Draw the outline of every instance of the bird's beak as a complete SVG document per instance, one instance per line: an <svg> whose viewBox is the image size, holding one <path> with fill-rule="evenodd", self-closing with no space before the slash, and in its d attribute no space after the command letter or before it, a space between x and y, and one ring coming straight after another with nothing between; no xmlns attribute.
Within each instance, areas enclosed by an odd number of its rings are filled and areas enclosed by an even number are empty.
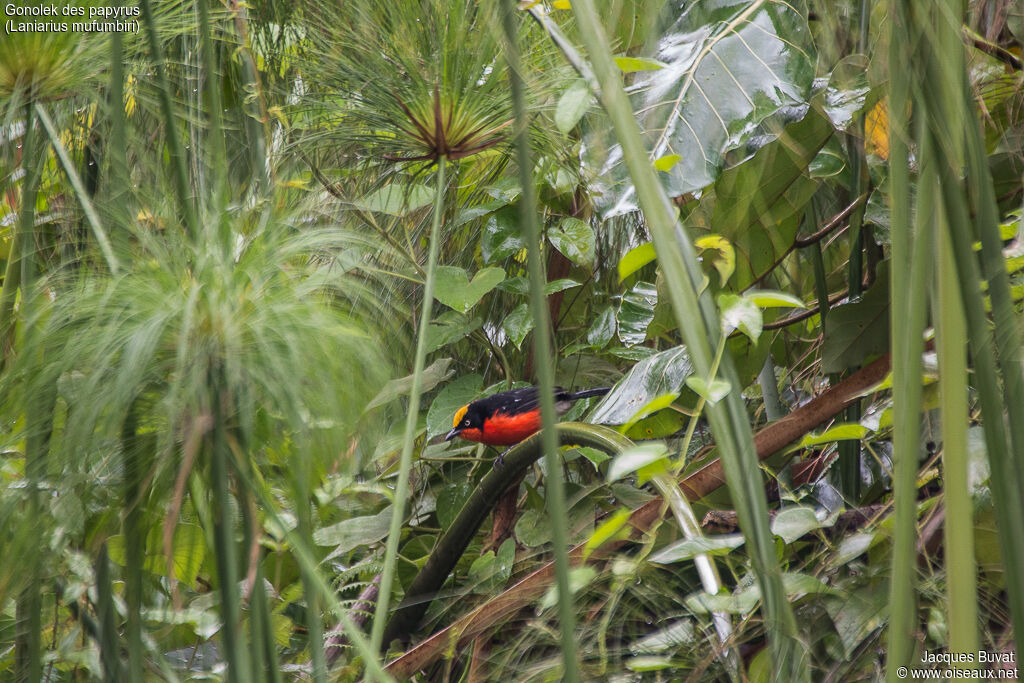
<svg viewBox="0 0 1024 683"><path fill-rule="evenodd" d="M448 432L444 439L446 442L451 440L456 437L463 431L459 428L455 428Z"/></svg>

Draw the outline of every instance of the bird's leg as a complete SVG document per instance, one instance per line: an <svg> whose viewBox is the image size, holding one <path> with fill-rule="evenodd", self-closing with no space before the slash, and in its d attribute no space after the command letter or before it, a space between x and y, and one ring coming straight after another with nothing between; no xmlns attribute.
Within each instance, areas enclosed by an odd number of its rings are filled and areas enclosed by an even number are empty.
<svg viewBox="0 0 1024 683"><path fill-rule="evenodd" d="M499 453L493 463L493 467L496 469L501 469L503 466L503 462L504 456L512 450L512 446Z"/></svg>

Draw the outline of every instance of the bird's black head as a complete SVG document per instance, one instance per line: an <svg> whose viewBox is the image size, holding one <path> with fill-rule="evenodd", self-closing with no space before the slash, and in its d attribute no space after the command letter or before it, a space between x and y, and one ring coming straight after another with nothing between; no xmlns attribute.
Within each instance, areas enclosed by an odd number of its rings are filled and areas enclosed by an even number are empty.
<svg viewBox="0 0 1024 683"><path fill-rule="evenodd" d="M472 404L468 404L460 408L455 414L453 420L453 429L446 435L445 440L448 441L458 436L474 441L478 440L482 434L485 417L478 407Z"/></svg>

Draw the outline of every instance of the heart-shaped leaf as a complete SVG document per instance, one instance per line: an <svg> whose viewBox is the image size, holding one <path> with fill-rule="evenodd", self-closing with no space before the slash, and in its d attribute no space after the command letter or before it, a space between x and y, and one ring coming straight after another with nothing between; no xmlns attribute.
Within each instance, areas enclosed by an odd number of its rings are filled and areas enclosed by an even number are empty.
<svg viewBox="0 0 1024 683"><path fill-rule="evenodd" d="M619 338L627 347L642 343L647 337L647 327L654 318L654 309L657 302L657 291L655 285L645 282L639 282L624 295L617 316Z"/></svg>
<svg viewBox="0 0 1024 683"><path fill-rule="evenodd" d="M461 268L450 266L439 266L437 269L434 296L440 302L465 314L489 292L505 279L505 273L503 269L498 267L490 267L479 270L470 282L467 272Z"/></svg>
<svg viewBox="0 0 1024 683"><path fill-rule="evenodd" d="M692 374L693 366L685 347L679 346L650 356L637 362L616 385L612 392L606 395L590 416L588 422L599 424L621 425L626 423L643 407L659 396L670 394L677 394L683 389L686 377Z"/></svg>
<svg viewBox="0 0 1024 683"><path fill-rule="evenodd" d="M718 303L721 310L723 333L729 335L734 329L738 329L753 341L757 341L763 329L763 317L760 309L751 301L743 297L733 294L721 294L718 298Z"/></svg>
<svg viewBox="0 0 1024 683"><path fill-rule="evenodd" d="M596 246L596 240L593 228L587 223L577 218L569 217L562 220L558 228L548 232L548 238L558 251L575 264L590 268L594 261Z"/></svg>
<svg viewBox="0 0 1024 683"><path fill-rule="evenodd" d="M481 256L485 265L503 261L512 255L525 248L526 244L521 235L518 220L518 208L507 206L496 211L485 221L480 240Z"/></svg>
<svg viewBox="0 0 1024 683"><path fill-rule="evenodd" d="M373 515L350 518L330 526L315 530L313 534L314 543L319 546L335 546L335 552L346 552L359 546L371 544L383 538L388 532L393 511L393 507L389 506L377 514Z"/></svg>
<svg viewBox="0 0 1024 683"><path fill-rule="evenodd" d="M625 254L620 260L618 266L619 282L654 260L656 257L656 252L653 243L648 242L635 247Z"/></svg>
<svg viewBox="0 0 1024 683"><path fill-rule="evenodd" d="M771 529L773 534L782 538L785 543L792 543L814 529L831 526L835 519L819 520L813 508L799 506L784 509L772 520Z"/></svg>
<svg viewBox="0 0 1024 683"><path fill-rule="evenodd" d="M720 379L714 379L709 382L698 376L692 375L686 379L687 386L711 404L715 404L727 395L731 389L731 385L728 381Z"/></svg>
<svg viewBox="0 0 1024 683"><path fill-rule="evenodd" d="M587 341L589 345L597 349L602 349L609 343L615 334L616 328L615 309L611 306L607 306L596 316L587 334Z"/></svg>
<svg viewBox="0 0 1024 683"><path fill-rule="evenodd" d="M521 348L522 343L529 332L533 329L534 323L532 314L526 304L521 304L504 318L502 324L502 328L511 341L514 343L517 349Z"/></svg>
<svg viewBox="0 0 1024 683"><path fill-rule="evenodd" d="M592 97L590 89L583 80L576 80L565 90L560 98L555 110L554 119L556 127L559 131L565 134L572 130L583 117L590 105Z"/></svg>

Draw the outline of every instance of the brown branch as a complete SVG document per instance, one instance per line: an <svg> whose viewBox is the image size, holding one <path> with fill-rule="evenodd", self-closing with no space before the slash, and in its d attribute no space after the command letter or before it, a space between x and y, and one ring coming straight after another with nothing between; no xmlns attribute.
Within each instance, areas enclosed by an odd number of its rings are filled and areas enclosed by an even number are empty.
<svg viewBox="0 0 1024 683"><path fill-rule="evenodd" d="M794 239L794 247L801 248L809 246L819 241L844 224L843 221L861 204L865 202L867 198L867 194L862 194L849 205L833 217L820 229L808 236L802 238L798 236Z"/></svg>
<svg viewBox="0 0 1024 683"><path fill-rule="evenodd" d="M1022 61L1018 56L1006 49L996 44L986 40L980 36L968 34L965 28L966 37L970 40L974 47L1000 61L1015 70L1021 71L1022 67Z"/></svg>

